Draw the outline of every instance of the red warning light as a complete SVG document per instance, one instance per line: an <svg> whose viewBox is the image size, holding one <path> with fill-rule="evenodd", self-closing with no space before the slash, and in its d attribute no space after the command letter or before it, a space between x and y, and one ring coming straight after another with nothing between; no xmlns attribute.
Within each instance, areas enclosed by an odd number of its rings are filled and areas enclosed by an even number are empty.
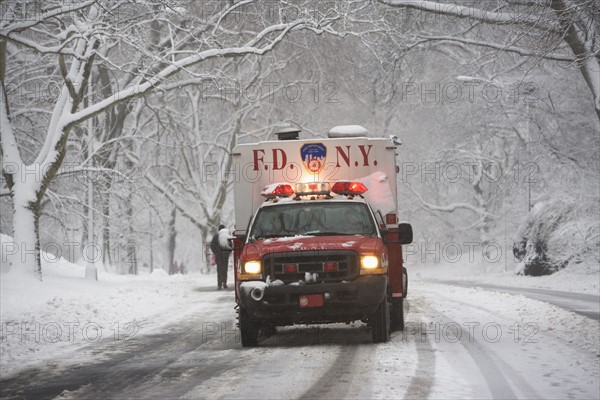
<svg viewBox="0 0 600 400"><path fill-rule="evenodd" d="M275 185L269 185L265 187L261 193L262 196L267 198L282 197L288 197L294 194L293 188L288 184L277 184Z"/></svg>
<svg viewBox="0 0 600 400"><path fill-rule="evenodd" d="M365 185L361 182L339 181L334 184L331 190L333 192L342 195L359 195L364 193L368 190Z"/></svg>

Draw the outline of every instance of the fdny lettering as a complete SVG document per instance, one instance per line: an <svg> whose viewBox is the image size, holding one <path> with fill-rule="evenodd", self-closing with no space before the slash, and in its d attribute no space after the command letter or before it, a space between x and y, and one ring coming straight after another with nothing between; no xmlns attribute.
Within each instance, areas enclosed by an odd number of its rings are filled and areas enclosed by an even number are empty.
<svg viewBox="0 0 600 400"><path fill-rule="evenodd" d="M264 155L265 151L261 149L254 149L253 152L253 160L254 166L253 170L256 171L260 170L259 169L258 165L259 161L264 162L263 158L261 157L259 157L259 153L263 153L261 154Z"/></svg>
<svg viewBox="0 0 600 400"><path fill-rule="evenodd" d="M350 167L352 163L350 150L351 146L347 145L349 146L345 146L345 150L342 146L336 146L336 153L337 157L336 166L338 168L342 166L341 161L348 167ZM362 166L370 166L369 161L369 156L372 146L372 145L364 146L366 145L358 145L358 147L362 156ZM354 160L354 166L359 166L359 160ZM373 163L373 165L377 165L376 159Z"/></svg>
<svg viewBox="0 0 600 400"><path fill-rule="evenodd" d="M287 164L287 156L284 150L279 148L272 148L272 160L271 162L273 166L272 169L275 170L282 170ZM265 150L259 149L253 149L253 170L258 172L259 168L259 162L265 165L265 169L268 169L268 167L265 163L264 158Z"/></svg>
<svg viewBox="0 0 600 400"><path fill-rule="evenodd" d="M365 147L364 145L360 145L358 146L363 157L363 166L369 166L369 154L371 150L372 146L373 145L368 145L368 148L365 152Z"/></svg>
<svg viewBox="0 0 600 400"><path fill-rule="evenodd" d="M356 145L353 152L351 144L345 146L335 146L336 155L335 164L336 168L345 167L357 167L362 166L367 167L372 165L377 166L378 162L370 159L370 153L373 145ZM257 171L263 168L266 170L270 169L275 170L283 170L288 164L288 156L285 150L281 148L273 148L268 151L261 149L253 149L253 170ZM358 153L355 149L358 148Z"/></svg>

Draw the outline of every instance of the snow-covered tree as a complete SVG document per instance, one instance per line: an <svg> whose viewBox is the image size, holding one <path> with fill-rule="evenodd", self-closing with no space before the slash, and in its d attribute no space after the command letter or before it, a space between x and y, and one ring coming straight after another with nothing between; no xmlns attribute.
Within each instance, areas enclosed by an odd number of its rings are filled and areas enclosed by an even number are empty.
<svg viewBox="0 0 600 400"><path fill-rule="evenodd" d="M23 60L37 56L58 67L62 80L57 98L50 108L42 110L50 116L43 132L35 132L41 145L25 154L21 140L15 133L15 126L20 126L23 110L18 110L7 88L12 81L3 67L0 92L0 115L3 165L2 171L14 208L13 230L15 243L19 248L18 256L12 259L13 270L28 271L41 279L39 248L39 210L41 201L66 156L69 133L83 122L118 105L151 93L167 81L190 71L193 66L210 61L253 54L260 56L273 50L290 32L307 29L317 33L328 31L339 16L333 14L325 15L314 11L310 4L279 4L275 14L270 3L269 15L251 23L233 17L256 1L251 0L235 3L216 3L207 16L204 2L199 5L189 4L188 11L177 1L145 1L132 3L116 1L104 2L90 0L71 4L55 1L45 2L35 19L24 20L18 16L21 9L28 5L12 4L5 9L0 28L0 63L9 69L14 58ZM134 76L126 86L120 86L112 92L93 96L96 100L84 105L83 99L90 95L86 90L95 65L102 65L121 74ZM39 78L46 70L32 70L31 75ZM168 45L155 46L158 41Z"/></svg>
<svg viewBox="0 0 600 400"><path fill-rule="evenodd" d="M430 35L417 33L423 41L435 41L487 48L502 52L512 53L527 57L532 57L577 65L590 91L596 113L600 120L600 9L596 0L554 0L534 2L516 1L486 2L476 6L445 2L398 0L379 0L379 2L394 8L451 17L468 21L471 27L454 35ZM478 36L478 24L492 25L500 27L499 33L503 41Z"/></svg>

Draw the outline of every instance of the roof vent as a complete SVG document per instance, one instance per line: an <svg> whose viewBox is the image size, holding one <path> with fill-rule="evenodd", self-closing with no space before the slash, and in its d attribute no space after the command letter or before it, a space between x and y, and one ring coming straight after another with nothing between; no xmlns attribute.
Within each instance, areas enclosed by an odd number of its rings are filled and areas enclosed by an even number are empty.
<svg viewBox="0 0 600 400"><path fill-rule="evenodd" d="M274 134L277 135L278 140L297 140L299 139L299 135L300 129L294 127L288 126L274 130Z"/></svg>
<svg viewBox="0 0 600 400"><path fill-rule="evenodd" d="M343 125L341 126L336 126L330 129L328 133L328 137L331 138L360 137L367 137L368 133L367 129L359 125Z"/></svg>

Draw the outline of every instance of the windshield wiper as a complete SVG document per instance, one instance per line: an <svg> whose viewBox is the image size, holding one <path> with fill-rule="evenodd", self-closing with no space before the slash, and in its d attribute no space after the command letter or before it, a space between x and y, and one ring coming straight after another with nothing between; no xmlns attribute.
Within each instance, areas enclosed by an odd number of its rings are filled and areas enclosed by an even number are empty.
<svg viewBox="0 0 600 400"><path fill-rule="evenodd" d="M291 235L285 234L266 234L264 235L257 236L256 235L255 240L259 240L271 238L287 237Z"/></svg>
<svg viewBox="0 0 600 400"><path fill-rule="evenodd" d="M339 236L354 235L358 233L347 233L331 231L320 231L316 230L318 231L310 231L303 233L303 235L320 236Z"/></svg>

